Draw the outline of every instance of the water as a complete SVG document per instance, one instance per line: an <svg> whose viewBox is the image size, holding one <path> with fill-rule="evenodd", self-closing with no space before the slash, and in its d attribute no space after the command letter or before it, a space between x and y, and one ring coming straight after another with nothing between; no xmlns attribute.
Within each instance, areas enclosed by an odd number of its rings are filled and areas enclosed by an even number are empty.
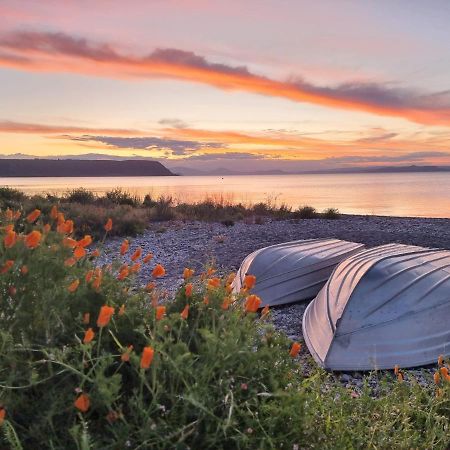
<svg viewBox="0 0 450 450"><path fill-rule="evenodd" d="M63 193L70 189L82 186L100 194L115 187L121 187L133 193L142 196L149 193L153 196L171 195L179 201L194 202L208 197L246 204L269 200L278 204L285 203L295 208L301 205L312 205L319 211L330 207L337 208L343 213L405 216L442 217L450 218L450 173L400 173L378 174L318 174L298 175L228 176L139 177L59 178L0 178L0 184L17 188L27 193Z"/></svg>

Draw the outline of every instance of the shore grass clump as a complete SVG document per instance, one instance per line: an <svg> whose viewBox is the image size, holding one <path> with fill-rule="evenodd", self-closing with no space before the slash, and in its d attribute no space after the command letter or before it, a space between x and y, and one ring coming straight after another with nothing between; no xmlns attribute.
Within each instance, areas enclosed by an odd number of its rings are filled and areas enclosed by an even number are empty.
<svg viewBox="0 0 450 450"><path fill-rule="evenodd" d="M0 211L0 448L85 449L205 448L209 449L378 448L449 448L450 382L446 362L440 359L434 386L424 388L403 376L383 381L381 391L376 398L367 383L360 394L342 387L322 370L305 370L297 357L305 358L300 344L275 331L268 320L271 313L267 307L260 311L261 300L250 291L256 280L249 274L245 289L237 294L232 293L233 275L220 279L211 266L199 275L187 267L182 274L184 280L176 295L162 303L163 290L159 280L167 274L164 267L139 248L132 253L127 239L117 247L117 259L107 264L99 263L105 239L115 228L114 219L106 218L101 239L96 242L89 234L77 238L75 223L54 204L47 218L38 208L25 215L10 209ZM149 275L145 288L136 288L134 276L144 268Z"/></svg>
<svg viewBox="0 0 450 450"><path fill-rule="evenodd" d="M334 208L328 208L323 211L322 214L321 214L324 219L333 220L338 219L340 218L340 214L338 209Z"/></svg>
<svg viewBox="0 0 450 450"><path fill-rule="evenodd" d="M106 201L116 205L127 205L135 207L141 206L142 202L138 195L134 195L120 188L115 188L110 191L106 192L103 198Z"/></svg>
<svg viewBox="0 0 450 450"><path fill-rule="evenodd" d="M301 219L311 219L319 217L317 211L314 207L310 206L301 206L303 207L299 207L297 211L295 211L295 214L296 218Z"/></svg>

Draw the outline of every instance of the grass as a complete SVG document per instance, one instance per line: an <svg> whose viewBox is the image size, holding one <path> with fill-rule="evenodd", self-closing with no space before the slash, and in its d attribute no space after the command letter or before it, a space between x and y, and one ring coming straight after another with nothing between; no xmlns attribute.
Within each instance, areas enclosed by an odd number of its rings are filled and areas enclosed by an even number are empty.
<svg viewBox="0 0 450 450"><path fill-rule="evenodd" d="M276 201L269 198L266 202L260 202L253 205L245 205L241 203L235 203L220 196L208 198L202 201L193 203L176 202L171 196L162 196L155 198L148 194L142 199L119 188L114 189L102 195L98 195L84 188L73 189L58 197L50 194L29 196L20 191L3 186L0 190L0 208L10 208L22 211L24 215L37 208L41 210L46 219L53 204L57 204L61 211L73 218L79 236L86 232L99 239L102 235L105 218L113 217L115 224L113 234L119 236L134 236L142 231L152 222L159 222L171 220L196 220L222 223L230 227L236 222L244 220L255 224L264 223L265 218L280 220L287 219L298 220L319 218L338 219L340 215L336 209L331 208L319 214L313 207L307 206L294 210L285 204L278 205Z"/></svg>
<svg viewBox="0 0 450 450"><path fill-rule="evenodd" d="M331 376L319 369L306 371L295 354L291 354L292 342L272 328L266 316L252 308L246 291L236 296L229 293L229 280L216 278L211 267L198 276L193 287L189 278L164 306L158 301L161 291L156 261L144 262L145 255L130 255L124 245L122 253L110 266L100 266L94 250L101 252L105 237L114 231L114 226L95 243L86 238L75 243L69 239L75 236L53 209L49 220L42 214L29 220L14 217L14 211L0 211L0 448L79 449L287 449L426 448L445 449L450 445L450 382L441 380L436 387L422 387L412 379L408 384L387 376L381 383L381 392L375 398L368 382L359 396L335 383ZM136 290L133 275L141 266L153 274L154 287ZM103 306L113 308L109 316Z"/></svg>

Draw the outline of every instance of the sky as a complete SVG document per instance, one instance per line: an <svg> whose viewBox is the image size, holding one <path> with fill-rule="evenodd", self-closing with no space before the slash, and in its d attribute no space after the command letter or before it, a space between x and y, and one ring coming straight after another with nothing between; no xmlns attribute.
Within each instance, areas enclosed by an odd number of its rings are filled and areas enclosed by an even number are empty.
<svg viewBox="0 0 450 450"><path fill-rule="evenodd" d="M105 0L0 0L0 157L152 158L171 168L192 168L206 171L223 168L245 171L283 170L294 171L381 165L450 165L450 3L446 0L374 0L308 0L129 0L124 2Z"/></svg>

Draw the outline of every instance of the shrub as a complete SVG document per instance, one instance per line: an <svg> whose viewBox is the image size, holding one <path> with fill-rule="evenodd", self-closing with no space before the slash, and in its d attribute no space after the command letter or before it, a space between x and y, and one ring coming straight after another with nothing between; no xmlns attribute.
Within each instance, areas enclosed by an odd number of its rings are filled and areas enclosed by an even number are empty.
<svg viewBox="0 0 450 450"><path fill-rule="evenodd" d="M112 190L107 192L106 193L104 199L111 203L118 205L127 205L136 207L140 205L141 201L139 197L135 195L133 195L126 191L120 188L116 188Z"/></svg>
<svg viewBox="0 0 450 450"><path fill-rule="evenodd" d="M310 206L304 206L300 208L295 212L295 216L300 219L311 219L315 218L319 215L318 214L315 208Z"/></svg>
<svg viewBox="0 0 450 450"><path fill-rule="evenodd" d="M329 208L325 210L324 210L322 214L322 216L323 218L332 220L341 218L340 217L340 214L338 209L334 208Z"/></svg>
<svg viewBox="0 0 450 450"><path fill-rule="evenodd" d="M19 190L8 187L4 187L0 186L0 207L12 207L23 201L25 198L25 194Z"/></svg>
<svg viewBox="0 0 450 450"><path fill-rule="evenodd" d="M151 216L154 221L164 221L171 220L175 217L175 213L173 209L173 198L170 196L164 197L166 196L160 196L151 212Z"/></svg>
<svg viewBox="0 0 450 450"><path fill-rule="evenodd" d="M95 203L96 197L94 193L84 188L78 188L70 191L64 196L63 201L71 203L79 203L85 205Z"/></svg>

